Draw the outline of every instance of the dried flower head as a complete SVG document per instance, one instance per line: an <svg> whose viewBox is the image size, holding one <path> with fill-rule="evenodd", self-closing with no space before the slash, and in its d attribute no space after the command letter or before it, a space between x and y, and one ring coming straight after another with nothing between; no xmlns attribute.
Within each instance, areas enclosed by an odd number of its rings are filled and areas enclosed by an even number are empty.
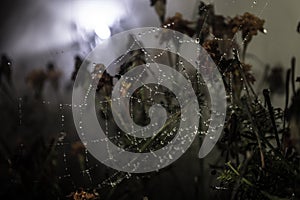
<svg viewBox="0 0 300 200"><path fill-rule="evenodd" d="M99 194L95 191L94 191L91 193L84 191L81 187L78 191L74 192L67 196L68 197L73 199L74 200L94 200L99 199Z"/></svg>
<svg viewBox="0 0 300 200"><path fill-rule="evenodd" d="M237 16L230 20L229 23L229 24L232 28L232 33L234 34L241 30L242 34L242 39L247 43L249 43L254 35L257 35L259 31L263 33L265 33L264 25L265 21L259 18L254 15L247 12L241 16Z"/></svg>
<svg viewBox="0 0 300 200"><path fill-rule="evenodd" d="M222 56L219 48L219 44L217 40L208 40L204 42L202 46L203 46L204 49L208 52L211 57L215 62L219 62Z"/></svg>

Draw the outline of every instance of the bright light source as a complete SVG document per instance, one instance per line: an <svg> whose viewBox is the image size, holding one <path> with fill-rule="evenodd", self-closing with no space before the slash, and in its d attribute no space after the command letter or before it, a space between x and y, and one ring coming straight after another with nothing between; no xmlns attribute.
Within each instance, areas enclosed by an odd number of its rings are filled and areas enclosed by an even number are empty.
<svg viewBox="0 0 300 200"><path fill-rule="evenodd" d="M73 4L73 9L72 13L73 15L73 19L75 22L81 28L88 32L95 32L100 39L106 39L111 36L111 32L109 27L113 27L116 21L120 20L125 14L124 6L120 5L120 2L115 0L100 0L96 1L76 1Z"/></svg>
<svg viewBox="0 0 300 200"><path fill-rule="evenodd" d="M111 36L111 32L109 27L107 25L103 24L100 24L96 26L94 32L95 30L95 32L100 39L107 39Z"/></svg>

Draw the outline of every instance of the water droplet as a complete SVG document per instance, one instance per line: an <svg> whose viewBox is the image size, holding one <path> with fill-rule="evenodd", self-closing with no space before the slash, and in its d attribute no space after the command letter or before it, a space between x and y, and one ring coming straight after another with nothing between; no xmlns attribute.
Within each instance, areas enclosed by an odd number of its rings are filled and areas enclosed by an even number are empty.
<svg viewBox="0 0 300 200"><path fill-rule="evenodd" d="M267 32L267 29L263 29L263 33L266 34L267 34L268 30Z"/></svg>
<svg viewBox="0 0 300 200"><path fill-rule="evenodd" d="M200 39L198 38L196 38L195 41L195 43L199 44L200 43Z"/></svg>

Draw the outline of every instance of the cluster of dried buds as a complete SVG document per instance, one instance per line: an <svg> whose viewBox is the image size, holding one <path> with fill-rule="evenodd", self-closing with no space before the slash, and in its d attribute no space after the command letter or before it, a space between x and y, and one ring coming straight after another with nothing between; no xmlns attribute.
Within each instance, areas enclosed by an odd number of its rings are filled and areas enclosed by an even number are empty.
<svg viewBox="0 0 300 200"><path fill-rule="evenodd" d="M94 191L91 193L84 191L81 187L78 191L74 192L69 195L68 196L68 197L73 199L74 200L95 200L99 199L99 194L95 191Z"/></svg>
<svg viewBox="0 0 300 200"><path fill-rule="evenodd" d="M240 16L237 16L233 18L229 21L229 25L231 26L232 33L234 34L238 32L239 31L241 31L243 40L248 43L251 41L252 37L258 34L258 30L259 31L263 33L266 33L266 31L263 26L264 26L265 21L250 13L247 12Z"/></svg>

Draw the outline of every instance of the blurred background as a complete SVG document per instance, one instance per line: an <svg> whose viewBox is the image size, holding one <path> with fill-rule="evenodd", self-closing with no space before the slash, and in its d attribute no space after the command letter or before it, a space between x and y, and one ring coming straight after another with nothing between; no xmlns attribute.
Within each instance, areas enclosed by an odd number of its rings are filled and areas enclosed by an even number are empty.
<svg viewBox="0 0 300 200"><path fill-rule="evenodd" d="M88 190L91 195L97 196L99 190L93 192L93 188L100 188L100 199L172 199L222 199L222 192L217 195L209 189L216 182L215 171L210 170L210 164L220 162L217 149L203 160L199 160L197 156L199 141L194 142L192 148L181 158L169 167L161 171L137 176L120 173L106 167L90 156L79 140L74 127L71 110L71 97L74 75L74 70L80 66L83 60L93 48L109 37L120 32L134 28L149 26L160 27L161 23L154 8L150 6L149 0L14 0L1 0L0 7L0 51L3 62L12 66L12 84L10 92L3 88L1 95L0 120L2 126L0 141L9 141L1 143L1 152L9 152L0 154L6 164L1 163L0 167L4 169L6 165L13 165L17 171L15 177L7 176L10 171L0 170L0 176L5 180L1 185L1 196L15 198L13 185L22 180L23 186L16 191L30 191L39 193L35 198L40 200L40 194L45 191L45 199L56 199L56 194L60 194L60 199L70 198L75 200L74 191ZM293 56L300 61L300 35L297 31L297 27L300 20L300 1L296 0L282 1L260 0L252 1L236 0L203 1L214 5L216 14L231 17L249 12L265 20L266 34L258 34L249 45L245 61L253 66L252 70L256 80L254 88L257 93L261 95L264 87L273 88L272 102L274 106L283 106L285 102L284 94L285 72L291 65L291 60ZM196 0L167 0L165 17L172 17L178 12L182 13L184 19L194 22L197 18L200 1ZM35 182L44 156L54 149L52 156L57 157L49 166L40 182ZM41 89L38 85L46 79L45 74L39 69L46 70L51 81L45 84L43 95L39 93ZM300 69L296 68L295 74L300 74ZM24 199L33 199L25 194ZM53 148L51 141L56 144ZM43 186L37 188L35 184Z"/></svg>
<svg viewBox="0 0 300 200"><path fill-rule="evenodd" d="M160 26L160 22L153 8L149 6L149 0L143 0L138 1L132 0L66 0L60 1L56 0L46 1L26 0L22 1L12 0L3 0L1 3L1 16L0 27L1 33L0 44L0 52L5 52L12 58L16 69L20 68L23 70L16 70L14 75L17 80L29 69L44 66L50 60L55 60L56 65L63 70L65 77L69 77L72 71L74 53L85 56L95 44L96 40L104 39L110 35L126 30L137 27L148 26ZM254 73L259 81L264 71L266 65L275 66L289 67L291 56L299 57L299 35L296 31L297 25L300 18L300 14L298 10L300 2L296 0L292 0L288 2L265 0L250 1L228 0L203 1L214 4L216 13L233 17L246 11L254 14L266 20L265 27L268 33L265 35L259 34L249 46L247 60L250 64L254 64ZM199 1L195 0L182 1L180 0L168 0L166 7L166 17L174 16L176 12L181 12L185 19L191 20L196 19Z"/></svg>

